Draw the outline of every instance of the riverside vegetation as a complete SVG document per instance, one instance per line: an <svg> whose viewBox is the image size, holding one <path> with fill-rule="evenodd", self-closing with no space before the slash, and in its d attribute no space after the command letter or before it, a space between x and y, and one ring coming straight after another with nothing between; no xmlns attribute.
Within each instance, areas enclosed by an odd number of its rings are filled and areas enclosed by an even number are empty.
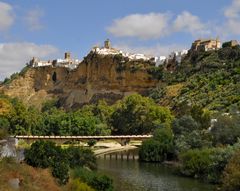
<svg viewBox="0 0 240 191"><path fill-rule="evenodd" d="M86 105L79 109L70 111L66 111L59 105L58 100L47 101L40 110L24 105L21 101L2 95L0 99L0 114L1 138L8 134L57 135L98 135L121 134L148 134L153 133L153 138L144 141L139 151L140 160L148 162L163 162L168 160L177 162L177 171L181 175L198 178L211 183L217 184L218 189L225 191L234 191L240 188L239 179L240 121L239 111L240 107L240 47L225 47L219 50L204 52L189 52L180 65L169 71L164 66L156 67L150 66L149 71L153 78L159 79L159 85L150 91L147 98L137 94L128 96L112 105L107 105L105 101L100 101L96 104ZM72 188L79 185L88 184L89 188L99 190L98 186L111 189L111 180L103 176L96 175L94 171L88 171L85 167L92 169L94 165L78 161L70 157L84 155L84 151L71 148L64 150L51 143L36 142L26 153L26 163L33 166L45 168L50 166L53 175L62 184L67 183L69 168L71 176L69 183ZM52 150L51 161L40 163L32 153L38 153L37 149L43 148L42 153L49 152L43 149L45 144L51 146ZM63 160L58 160L61 154ZM59 153L59 157L53 154ZM81 166L75 166L78 162ZM88 152L87 156L92 156ZM93 184L98 181L98 185ZM54 161L58 162L56 166Z"/></svg>

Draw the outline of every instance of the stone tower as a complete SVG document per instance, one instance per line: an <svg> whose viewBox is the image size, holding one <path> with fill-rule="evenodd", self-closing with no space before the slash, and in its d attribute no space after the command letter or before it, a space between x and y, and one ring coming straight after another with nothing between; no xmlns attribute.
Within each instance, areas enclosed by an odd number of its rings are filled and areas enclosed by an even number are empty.
<svg viewBox="0 0 240 191"><path fill-rule="evenodd" d="M65 52L65 57L63 57L67 60L70 60L71 55L70 52Z"/></svg>
<svg viewBox="0 0 240 191"><path fill-rule="evenodd" d="M105 42L104 40L104 48L109 49L111 48L111 44L109 39L108 38Z"/></svg>

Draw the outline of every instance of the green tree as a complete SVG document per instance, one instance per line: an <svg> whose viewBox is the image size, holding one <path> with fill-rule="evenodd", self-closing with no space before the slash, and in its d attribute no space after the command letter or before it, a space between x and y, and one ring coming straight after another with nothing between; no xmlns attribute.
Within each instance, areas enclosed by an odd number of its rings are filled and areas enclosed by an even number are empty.
<svg viewBox="0 0 240 191"><path fill-rule="evenodd" d="M68 160L71 168L80 167L87 167L91 169L95 169L96 167L96 158L92 150L84 148L74 147L69 147L66 151Z"/></svg>
<svg viewBox="0 0 240 191"><path fill-rule="evenodd" d="M222 144L224 145L229 144L233 145L232 144L236 143L238 139L240 136L240 118L238 115L234 115L230 116L224 115L225 116L220 116L217 118L217 122L215 122L211 130L211 132L213 136L213 141L214 145Z"/></svg>
<svg viewBox="0 0 240 191"><path fill-rule="evenodd" d="M174 135L179 135L187 133L191 133L194 129L195 130L199 129L199 124L191 117L193 116L189 116L185 115L178 119L175 119L172 124L172 128Z"/></svg>
<svg viewBox="0 0 240 191"><path fill-rule="evenodd" d="M195 105L194 105L191 110L191 115L194 120L199 123L202 129L206 129L210 127L210 120L211 122L210 112L206 110L203 110L203 108L199 106Z"/></svg>
<svg viewBox="0 0 240 191"><path fill-rule="evenodd" d="M114 134L147 134L153 132L157 125L164 123L166 124L170 124L173 117L169 109L156 105L152 99L144 97L138 94L134 94L124 98L123 100L116 104L115 109L111 117L110 124L112 125Z"/></svg>
<svg viewBox="0 0 240 191"><path fill-rule="evenodd" d="M9 128L10 128L10 124L7 118L3 117L0 116L0 139L1 139L5 138L8 134Z"/></svg>
<svg viewBox="0 0 240 191"><path fill-rule="evenodd" d="M47 168L53 166L55 162L59 161L66 161L66 156L62 150L61 147L55 145L55 143L48 141L37 141L32 144L30 149L26 150L25 151L25 159L26 163L34 167Z"/></svg>
<svg viewBox="0 0 240 191"><path fill-rule="evenodd" d="M222 187L221 190L224 191L235 191L240 190L240 151L238 150L232 157L226 166L226 167L223 173L222 183Z"/></svg>
<svg viewBox="0 0 240 191"><path fill-rule="evenodd" d="M173 136L172 132L170 128L162 127L157 129L156 129L153 135L153 138L150 139L143 142L139 150L139 157L141 161L154 162L163 162L164 160L171 159L171 158L173 155Z"/></svg>
<svg viewBox="0 0 240 191"><path fill-rule="evenodd" d="M55 161L52 165L52 175L56 178L57 178L59 183L63 185L67 183L69 179L69 168L68 163L62 162L63 161L58 162L60 161Z"/></svg>

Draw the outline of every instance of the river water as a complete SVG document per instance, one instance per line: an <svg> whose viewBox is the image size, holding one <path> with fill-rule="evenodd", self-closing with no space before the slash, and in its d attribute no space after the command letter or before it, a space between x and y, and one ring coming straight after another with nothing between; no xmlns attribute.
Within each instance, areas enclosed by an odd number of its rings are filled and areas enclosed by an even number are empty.
<svg viewBox="0 0 240 191"><path fill-rule="evenodd" d="M174 175L172 168L160 164L152 163L141 163L137 160L116 159L115 157L106 157L105 159L101 158L97 160L98 164L98 170L103 173L109 176L113 179L115 191L213 191L214 187L213 186L194 179Z"/></svg>

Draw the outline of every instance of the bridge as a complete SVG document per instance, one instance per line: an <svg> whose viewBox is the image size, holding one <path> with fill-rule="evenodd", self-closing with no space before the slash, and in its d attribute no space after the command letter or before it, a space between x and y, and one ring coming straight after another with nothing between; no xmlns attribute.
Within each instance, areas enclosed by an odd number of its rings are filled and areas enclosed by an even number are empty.
<svg viewBox="0 0 240 191"><path fill-rule="evenodd" d="M75 141L86 142L90 140L94 140L98 141L103 140L112 140L116 141L122 145L122 146L126 145L131 141L142 141L148 139L152 137L152 135L119 135L101 136L42 136L24 135L18 135L14 136L11 136L11 138L14 138L18 140L24 140L28 143L30 143L34 142L38 140L52 141L58 143L58 144L62 144L66 142L71 142Z"/></svg>

